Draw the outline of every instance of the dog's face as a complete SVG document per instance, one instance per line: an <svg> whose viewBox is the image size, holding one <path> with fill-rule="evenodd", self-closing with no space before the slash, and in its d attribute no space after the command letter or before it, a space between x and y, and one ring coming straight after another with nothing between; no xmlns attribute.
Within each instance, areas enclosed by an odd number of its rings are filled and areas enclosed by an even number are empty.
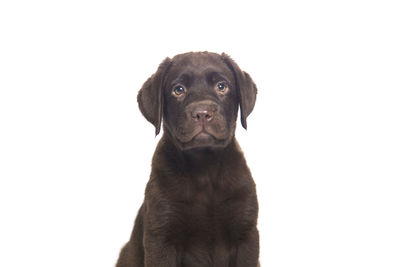
<svg viewBox="0 0 400 267"><path fill-rule="evenodd" d="M183 150L206 147L224 147L231 141L234 135L236 119L239 105L241 109L241 123L246 129L246 119L254 107L256 95L256 87L248 74L240 70L238 66L225 54L220 55L206 52L198 53L188 53L175 56L172 60L168 58L162 63L156 73L147 80L140 91L138 97L139 106L143 114L156 128L156 135L159 131L161 120L164 119L164 131L169 134L176 145Z"/></svg>
<svg viewBox="0 0 400 267"><path fill-rule="evenodd" d="M233 74L229 68L221 59L219 55L211 54L192 54L175 57L172 63L164 81L164 124L167 129L175 139L177 144L183 149L187 149L206 146L225 146L231 139L234 133L238 107L238 100L237 93L235 89L235 79Z"/></svg>

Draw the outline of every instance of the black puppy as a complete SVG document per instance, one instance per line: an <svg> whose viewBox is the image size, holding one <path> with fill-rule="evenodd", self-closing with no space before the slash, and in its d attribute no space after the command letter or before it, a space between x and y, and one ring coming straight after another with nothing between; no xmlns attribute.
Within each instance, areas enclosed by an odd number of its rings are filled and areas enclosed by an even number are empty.
<svg viewBox="0 0 400 267"><path fill-rule="evenodd" d="M257 225L258 206L255 186L246 162L234 135L238 109L240 105L242 126L246 128L246 119L253 109L255 103L257 89L249 75L241 70L229 56L205 52L180 54L171 59L165 59L154 74L145 82L138 95L139 107L145 118L154 125L158 135L163 118L164 133L153 156L151 176L146 189L144 202L138 213L130 240L121 251L117 267L184 267L206 266L221 267L254 267L258 266L259 244Z"/></svg>

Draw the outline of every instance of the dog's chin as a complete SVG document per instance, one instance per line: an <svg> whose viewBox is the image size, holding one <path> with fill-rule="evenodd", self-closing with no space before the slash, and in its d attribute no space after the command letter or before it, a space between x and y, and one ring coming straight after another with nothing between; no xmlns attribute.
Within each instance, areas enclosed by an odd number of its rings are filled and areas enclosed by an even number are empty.
<svg viewBox="0 0 400 267"><path fill-rule="evenodd" d="M221 148L226 147L229 142L229 138L225 138L221 139L217 138L211 134L210 134L206 132L202 131L191 138L191 140L187 142L179 142L182 150L198 149L205 148Z"/></svg>

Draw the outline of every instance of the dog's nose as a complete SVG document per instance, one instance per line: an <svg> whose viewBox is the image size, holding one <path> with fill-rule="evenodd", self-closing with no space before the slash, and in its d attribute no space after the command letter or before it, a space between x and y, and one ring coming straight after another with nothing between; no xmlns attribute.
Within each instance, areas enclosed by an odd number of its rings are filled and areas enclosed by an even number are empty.
<svg viewBox="0 0 400 267"><path fill-rule="evenodd" d="M186 107L186 109L187 119L191 119L197 123L199 123L203 124L211 122L215 117L216 119L218 112L219 114L219 109L218 104L213 101L209 100L204 100L191 103Z"/></svg>
<svg viewBox="0 0 400 267"><path fill-rule="evenodd" d="M197 107L199 108L195 108L191 113L192 118L196 121L208 122L212 120L213 118L213 112L209 109L202 107Z"/></svg>

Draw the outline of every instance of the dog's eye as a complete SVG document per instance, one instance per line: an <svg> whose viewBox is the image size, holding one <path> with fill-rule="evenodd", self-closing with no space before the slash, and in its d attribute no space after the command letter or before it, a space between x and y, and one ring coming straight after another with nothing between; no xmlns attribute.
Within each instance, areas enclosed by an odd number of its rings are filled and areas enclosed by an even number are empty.
<svg viewBox="0 0 400 267"><path fill-rule="evenodd" d="M181 85L176 85L178 86L175 86L173 90L173 94L177 95L175 96L179 96L181 95L185 92L185 88Z"/></svg>
<svg viewBox="0 0 400 267"><path fill-rule="evenodd" d="M218 83L217 83L216 87L217 91L221 93L225 93L227 91L228 87L224 82L220 82Z"/></svg>

